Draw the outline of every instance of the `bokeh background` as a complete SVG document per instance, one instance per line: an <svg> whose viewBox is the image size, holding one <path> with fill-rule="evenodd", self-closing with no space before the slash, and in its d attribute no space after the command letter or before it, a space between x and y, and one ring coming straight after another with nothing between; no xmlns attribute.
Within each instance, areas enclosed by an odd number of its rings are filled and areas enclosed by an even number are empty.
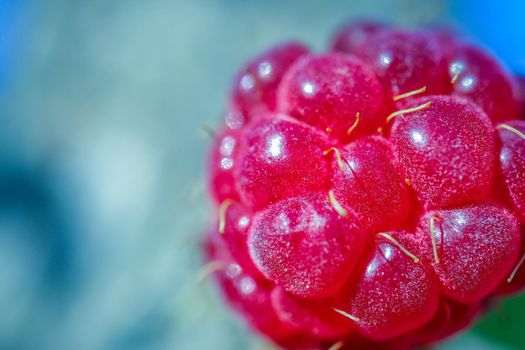
<svg viewBox="0 0 525 350"><path fill-rule="evenodd" d="M223 110L233 74L245 60L276 42L291 38L301 40L318 50L325 49L331 32L348 17L373 17L403 25L427 23L450 23L457 25L499 54L514 71L525 74L525 41L522 23L524 1L431 1L205 0L109 0L66 1L0 0L0 349L256 349L268 346L248 334L225 308L211 284L196 282L200 267L199 238L209 220L203 182L204 158L209 141L198 129L203 124L215 125ZM471 331L443 345L443 349L525 349L525 297L518 297L499 305Z"/></svg>

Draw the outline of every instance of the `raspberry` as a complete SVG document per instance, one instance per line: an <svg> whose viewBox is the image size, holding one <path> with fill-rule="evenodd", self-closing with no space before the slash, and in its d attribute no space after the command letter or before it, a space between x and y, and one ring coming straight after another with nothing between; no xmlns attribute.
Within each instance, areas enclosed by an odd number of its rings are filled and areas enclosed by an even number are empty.
<svg viewBox="0 0 525 350"><path fill-rule="evenodd" d="M365 236L354 215L346 212L342 216L331 208L324 193L313 193L306 195L283 200L256 214L249 233L248 246L252 259L267 278L284 287L289 292L302 298L322 298L335 294L356 263L365 242Z"/></svg>
<svg viewBox="0 0 525 350"><path fill-rule="evenodd" d="M253 329L269 337L282 338L293 334L293 330L285 324L281 322L277 316L276 312L272 309L270 296L271 286L263 281L259 281L242 268L228 253L226 248L216 242L210 240L208 244L207 260L214 262L221 262L222 267L218 272L218 280L225 298L232 308L236 309L244 318Z"/></svg>
<svg viewBox="0 0 525 350"><path fill-rule="evenodd" d="M309 49L298 43L291 42L278 45L246 64L237 75L234 83L233 98L241 113L252 118L259 113L263 113L275 110L276 100L276 90L285 73L292 64L299 58L307 53Z"/></svg>
<svg viewBox="0 0 525 350"><path fill-rule="evenodd" d="M335 148L327 150L333 152L332 169L332 183L334 195L345 209L354 211L362 223L370 230L376 232L397 226L403 223L409 213L410 202L408 189L391 160L394 158L390 142L378 136L366 136L339 149Z"/></svg>
<svg viewBox="0 0 525 350"><path fill-rule="evenodd" d="M328 163L323 155L323 151L330 145L330 140L323 134L309 126L283 116L270 115L270 118L266 118L255 121L245 133L240 145L237 161L236 173L237 187L244 202L252 208L260 208L281 199L300 194L306 190L313 191L327 188Z"/></svg>
<svg viewBox="0 0 525 350"><path fill-rule="evenodd" d="M272 292L272 304L282 322L319 339L336 339L344 336L350 332L353 328L353 322L340 314L335 313L331 306L330 300L312 301L305 301L288 294L283 288L277 287Z"/></svg>
<svg viewBox="0 0 525 350"><path fill-rule="evenodd" d="M391 138L401 170L417 193L420 200L430 207L443 207L481 200L486 197L491 190L495 168L495 147L494 132L489 119L478 107L468 101L448 96L430 96L415 100L414 105L430 104L426 108L396 118L392 130Z"/></svg>
<svg viewBox="0 0 525 350"><path fill-rule="evenodd" d="M499 139L501 146L499 156L504 184L509 198L516 212L520 217L522 221L525 221L525 172L522 171L525 167L525 121L511 121L507 123L497 125Z"/></svg>
<svg viewBox="0 0 525 350"><path fill-rule="evenodd" d="M342 140L371 132L384 123L385 111L385 104L383 92L380 84L372 71L352 56L337 54L330 54L305 56L294 64L286 74L278 89L278 107L280 112L290 115L308 124L316 126Z"/></svg>
<svg viewBox="0 0 525 350"><path fill-rule="evenodd" d="M225 130L215 138L210 157L208 167L208 181L211 194L213 199L219 204L226 199L230 199L239 200L239 195L236 186L233 173L236 166L236 155L238 147L240 132L239 130L226 130Z"/></svg>
<svg viewBox="0 0 525 350"><path fill-rule="evenodd" d="M247 122L247 117L241 110L237 103L232 102L229 108L225 114L224 119L225 127L232 130L239 129L243 127Z"/></svg>
<svg viewBox="0 0 525 350"><path fill-rule="evenodd" d="M448 87L445 74L446 66L443 51L435 39L426 35L410 32L395 30L383 30L372 36L369 41L359 50L353 53L372 67L386 90L391 92L393 96L426 87L427 93L437 94L446 92Z"/></svg>
<svg viewBox="0 0 525 350"><path fill-rule="evenodd" d="M350 314L357 318L356 326L361 333L374 340L384 340L391 339L425 324L433 315L437 309L439 297L439 287L430 267L419 262L419 257L414 255L416 245L409 233L403 232L392 232L377 236L377 242L371 254L364 255L363 266L356 270L357 276L349 279L347 288L343 289L342 294Z"/></svg>
<svg viewBox="0 0 525 350"><path fill-rule="evenodd" d="M220 223L218 228L227 250L240 266L249 273L256 278L261 279L262 275L258 269L254 265L249 255L247 246L248 230L250 226L252 218L251 212L241 204L230 199L223 202L219 209Z"/></svg>
<svg viewBox="0 0 525 350"><path fill-rule="evenodd" d="M453 95L464 97L469 99L480 106L495 122L499 122L517 118L520 110L519 99L519 90L517 81L511 76L507 72L496 59L482 49L467 43L457 43L451 48L449 48L447 57L448 71Z"/></svg>
<svg viewBox="0 0 525 350"><path fill-rule="evenodd" d="M495 288L510 272L518 257L520 250L520 239L519 224L516 218L507 210L501 207L488 204L478 204L460 208L430 211L423 216L417 233L424 246L425 256L430 259L435 272L440 281L444 295L456 301L466 303L478 302L490 294Z"/></svg>
<svg viewBox="0 0 525 350"><path fill-rule="evenodd" d="M215 208L214 228L207 237L204 252L208 263L203 272L214 273L225 300L252 329L284 349L313 350L368 348L390 350L410 350L440 341L466 328L498 299L525 290L525 121L520 120L516 79L490 54L443 28L408 31L369 21L346 23L335 35L330 53L310 53L303 45L291 42L276 46L252 60L237 75L222 129L217 133L209 156L208 175L209 193Z"/></svg>

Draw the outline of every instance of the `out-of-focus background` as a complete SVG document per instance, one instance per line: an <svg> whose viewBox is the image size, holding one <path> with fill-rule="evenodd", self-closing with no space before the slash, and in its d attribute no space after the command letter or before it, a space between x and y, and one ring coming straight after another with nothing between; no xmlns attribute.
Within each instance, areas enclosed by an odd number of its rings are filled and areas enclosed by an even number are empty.
<svg viewBox="0 0 525 350"><path fill-rule="evenodd" d="M515 72L525 73L525 40L520 16L525 13L523 2L471 1L432 1L202 0L114 0L66 1L0 0L0 349L254 349L262 345L228 314L212 285L196 283L201 262L197 243L209 219L203 184L204 158L209 141L197 131L203 123L215 125L225 105L231 78L242 62L276 42L291 38L300 40L322 51L333 29L349 17L373 17L404 25L448 22L457 24L499 54ZM471 331L443 345L442 349L524 349L525 341L522 330L525 314L525 297L517 298L500 305Z"/></svg>

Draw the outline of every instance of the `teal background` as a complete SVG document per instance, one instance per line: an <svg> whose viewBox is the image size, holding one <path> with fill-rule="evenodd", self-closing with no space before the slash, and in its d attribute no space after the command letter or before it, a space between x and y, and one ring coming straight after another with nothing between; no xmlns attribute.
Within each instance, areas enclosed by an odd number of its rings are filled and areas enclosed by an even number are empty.
<svg viewBox="0 0 525 350"><path fill-rule="evenodd" d="M461 10L454 10L447 1L332 1L154 0L26 1L0 0L0 118L0 349L256 349L261 346L224 307L211 283L199 284L195 281L201 265L197 242L210 219L203 187L203 160L210 141L197 130L205 123L215 126L226 102L231 79L241 63L277 41L299 39L319 50L325 49L331 32L345 19L354 16L374 17L402 25L461 20ZM471 331L439 347L445 349L524 349L523 320L525 300L522 296L498 306Z"/></svg>

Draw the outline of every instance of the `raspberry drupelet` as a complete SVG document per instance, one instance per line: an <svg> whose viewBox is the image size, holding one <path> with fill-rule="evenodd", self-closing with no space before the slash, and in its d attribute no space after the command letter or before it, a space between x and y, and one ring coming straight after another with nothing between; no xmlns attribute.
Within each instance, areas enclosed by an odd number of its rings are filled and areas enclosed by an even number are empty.
<svg viewBox="0 0 525 350"><path fill-rule="evenodd" d="M237 74L221 130L215 136L208 163L209 193L215 208L212 228L204 242L205 274L213 274L226 301L251 329L283 349L307 350L370 349L410 350L438 342L468 327L498 298L519 293L525 286L525 121L521 120L519 82L490 53L442 28L427 28L410 31L376 22L360 21L344 24L333 38L330 53L313 53L300 42L281 43L249 61Z"/></svg>

